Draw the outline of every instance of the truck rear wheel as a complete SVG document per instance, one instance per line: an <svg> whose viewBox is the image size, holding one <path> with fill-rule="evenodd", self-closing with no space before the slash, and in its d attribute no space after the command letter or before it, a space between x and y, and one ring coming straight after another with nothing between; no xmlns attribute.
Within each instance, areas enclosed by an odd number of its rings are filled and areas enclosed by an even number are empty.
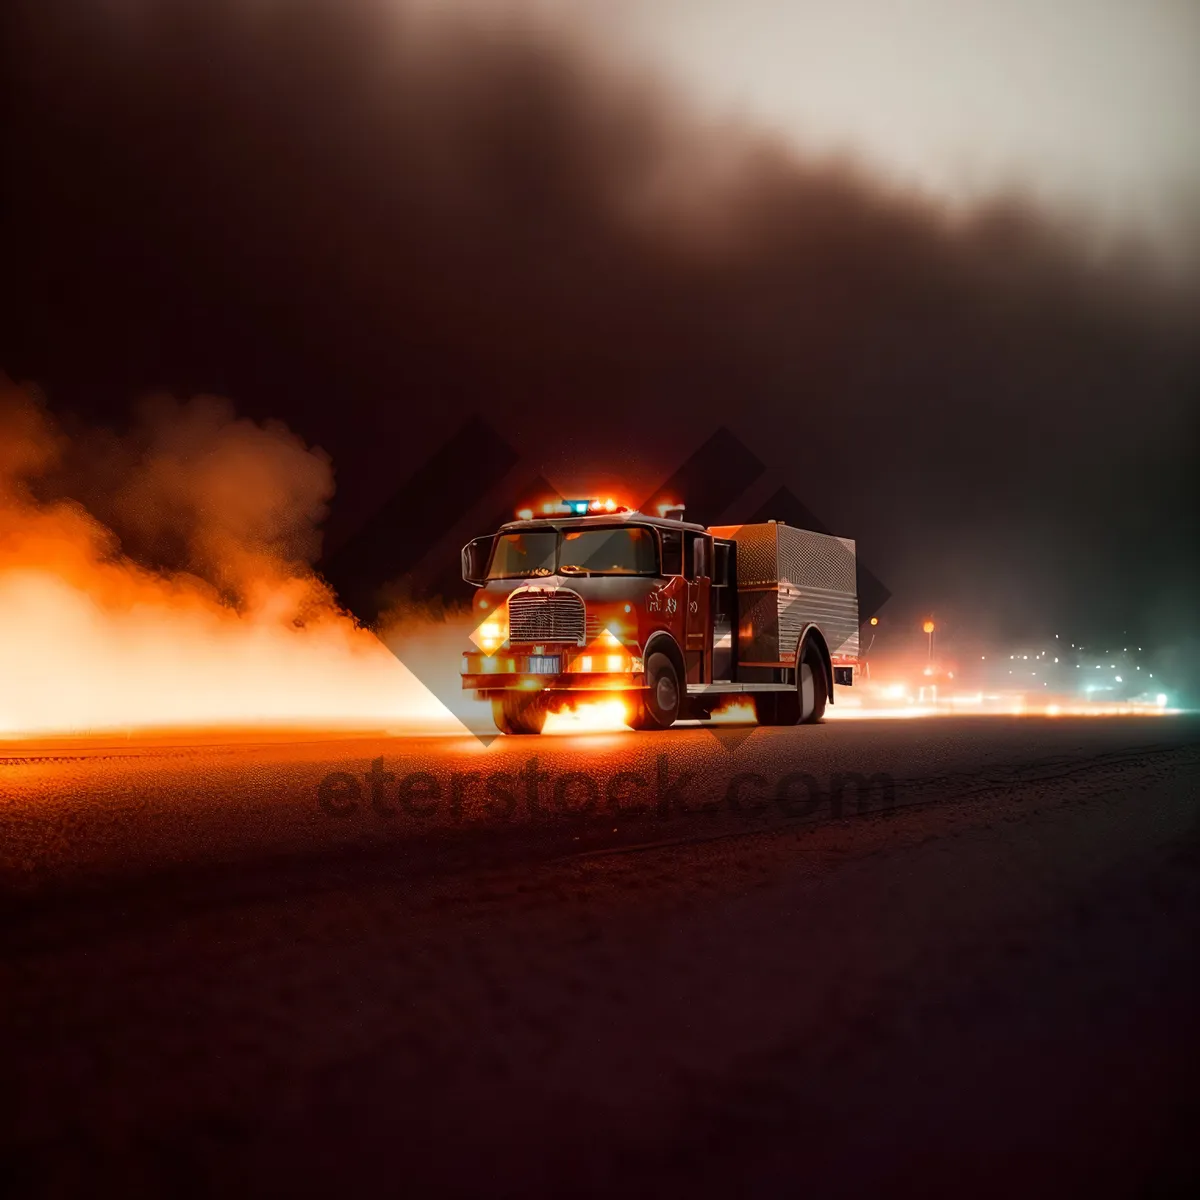
<svg viewBox="0 0 1200 1200"><path fill-rule="evenodd" d="M493 722L501 732L508 735L529 735L540 734L544 727L547 715L547 706L542 696L514 693L492 698Z"/></svg>
<svg viewBox="0 0 1200 1200"><path fill-rule="evenodd" d="M806 641L801 651L797 672L797 718L800 724L819 723L824 717L828 695L828 686L819 649L810 641Z"/></svg>
<svg viewBox="0 0 1200 1200"><path fill-rule="evenodd" d="M668 656L660 652L651 654L646 663L646 675L647 687L636 703L633 717L630 723L633 729L665 729L671 726L678 717L682 701L681 687L676 669Z"/></svg>
<svg viewBox="0 0 1200 1200"><path fill-rule="evenodd" d="M763 726L786 726L821 722L824 716L827 700L827 688L824 670L819 651L814 642L806 640L799 653L796 686L791 690L756 693L753 698L757 723Z"/></svg>

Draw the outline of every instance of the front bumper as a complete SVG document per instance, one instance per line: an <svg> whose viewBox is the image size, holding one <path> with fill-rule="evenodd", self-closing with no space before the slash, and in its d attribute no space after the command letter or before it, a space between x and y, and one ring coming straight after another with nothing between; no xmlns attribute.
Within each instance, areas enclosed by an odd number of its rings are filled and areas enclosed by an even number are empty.
<svg viewBox="0 0 1200 1200"><path fill-rule="evenodd" d="M627 690L645 687L644 663L640 657L626 653L581 653L577 647L562 648L546 647L547 653L532 654L501 649L490 655L479 652L464 652L462 659L462 685L465 691L488 692L507 690L604 691ZM552 672L534 669L535 665L545 666L547 658L558 658L562 669Z"/></svg>

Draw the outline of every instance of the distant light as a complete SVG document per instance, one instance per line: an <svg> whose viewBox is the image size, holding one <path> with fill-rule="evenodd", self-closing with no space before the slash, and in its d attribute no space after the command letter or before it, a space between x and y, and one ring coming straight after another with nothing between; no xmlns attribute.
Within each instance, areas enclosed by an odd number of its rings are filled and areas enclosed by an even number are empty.
<svg viewBox="0 0 1200 1200"><path fill-rule="evenodd" d="M1115 682L1119 683L1123 682L1122 677L1120 676L1116 676L1115 678Z"/></svg>
<svg viewBox="0 0 1200 1200"><path fill-rule="evenodd" d="M1024 655L1023 658L1024 660L1028 660L1028 655Z"/></svg>
<svg viewBox="0 0 1200 1200"><path fill-rule="evenodd" d="M1057 664L1059 661L1059 660L1056 656L1053 661Z"/></svg>
<svg viewBox="0 0 1200 1200"><path fill-rule="evenodd" d="M981 655L981 660L985 660L986 656Z"/></svg>
<svg viewBox="0 0 1200 1200"><path fill-rule="evenodd" d="M953 672L948 672L948 678L953 680L954 676Z"/></svg>
<svg viewBox="0 0 1200 1200"><path fill-rule="evenodd" d="M923 625L923 630L926 634L930 634L935 631L935 626L933 620L926 620Z"/></svg>
<svg viewBox="0 0 1200 1200"><path fill-rule="evenodd" d="M878 617L870 617L870 625L874 626L878 626Z"/></svg>
<svg viewBox="0 0 1200 1200"><path fill-rule="evenodd" d="M531 520L533 517L532 509L528 508L523 508L517 512L517 518L523 520Z"/></svg>
<svg viewBox="0 0 1200 1200"><path fill-rule="evenodd" d="M1167 703L1167 696L1164 694L1158 694L1156 697L1156 704L1160 707L1165 707Z"/></svg>
<svg viewBox="0 0 1200 1200"><path fill-rule="evenodd" d="M631 613L631 605L627 603L624 607L624 611L627 613Z"/></svg>
<svg viewBox="0 0 1200 1200"><path fill-rule="evenodd" d="M1153 673L1149 673L1149 677L1151 678L1155 677L1153 675Z"/></svg>
<svg viewBox="0 0 1200 1200"><path fill-rule="evenodd" d="M932 676L933 672L932 668L927 666L922 673L926 676Z"/></svg>

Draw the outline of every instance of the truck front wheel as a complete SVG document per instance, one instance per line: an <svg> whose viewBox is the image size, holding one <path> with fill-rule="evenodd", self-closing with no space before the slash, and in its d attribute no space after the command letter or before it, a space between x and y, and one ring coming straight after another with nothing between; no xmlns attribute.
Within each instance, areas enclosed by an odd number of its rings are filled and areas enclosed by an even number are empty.
<svg viewBox="0 0 1200 1200"><path fill-rule="evenodd" d="M651 654L646 663L646 689L635 703L631 727L638 730L665 729L671 726L678 717L682 701L681 687L676 669L668 656L660 652Z"/></svg>
<svg viewBox="0 0 1200 1200"><path fill-rule="evenodd" d="M527 735L540 734L544 727L547 715L547 705L541 696L517 693L492 698L493 722L501 732L508 735Z"/></svg>

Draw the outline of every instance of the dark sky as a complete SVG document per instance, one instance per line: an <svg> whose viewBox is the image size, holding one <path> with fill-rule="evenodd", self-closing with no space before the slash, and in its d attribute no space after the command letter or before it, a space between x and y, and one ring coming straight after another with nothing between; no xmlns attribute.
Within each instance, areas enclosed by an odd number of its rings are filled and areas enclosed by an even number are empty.
<svg viewBox="0 0 1200 1200"><path fill-rule="evenodd" d="M1046 215L1013 191L953 216L847 166L807 160L789 143L693 120L684 101L581 36L502 19L409 17L399 2L40 3L8 5L5 292L0 371L41 384L56 411L120 425L137 397L151 390L225 395L248 416L279 418L332 455L338 475L331 536L350 527L473 412L500 428L536 470L574 486L626 477L633 492L657 482L719 425L728 425L827 524L850 537L893 593L897 621L933 609L958 628L1017 635L1062 629L1092 637L1125 629L1168 642L1192 621L1195 599L1200 293L1195 265L1089 232L1082 218Z"/></svg>

